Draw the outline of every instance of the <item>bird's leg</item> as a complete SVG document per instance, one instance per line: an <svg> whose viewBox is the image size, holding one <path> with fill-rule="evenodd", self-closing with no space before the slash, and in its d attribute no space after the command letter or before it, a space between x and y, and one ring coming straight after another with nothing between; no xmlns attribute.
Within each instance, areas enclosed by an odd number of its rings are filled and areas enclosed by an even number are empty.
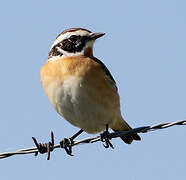
<svg viewBox="0 0 186 180"><path fill-rule="evenodd" d="M110 147L114 149L114 146L111 144L110 139L111 141L109 130L108 132L109 126L107 123L106 127L106 131L104 131L104 132L100 134L101 138L101 141L105 143L105 144L102 145L106 148L109 148Z"/></svg>
<svg viewBox="0 0 186 180"><path fill-rule="evenodd" d="M73 156L72 153L72 146L74 145L74 141L72 141L84 131L82 129L80 130L75 134L73 136L69 138L65 138L61 141L60 142L60 147L65 149L66 153L71 156Z"/></svg>

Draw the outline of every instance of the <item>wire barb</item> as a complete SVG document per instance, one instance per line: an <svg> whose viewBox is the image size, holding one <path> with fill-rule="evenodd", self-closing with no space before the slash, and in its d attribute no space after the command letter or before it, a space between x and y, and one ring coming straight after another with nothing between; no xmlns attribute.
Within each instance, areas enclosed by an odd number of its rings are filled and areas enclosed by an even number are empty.
<svg viewBox="0 0 186 180"><path fill-rule="evenodd" d="M35 137L32 137L33 140L35 145L36 145L38 151L36 153L35 151L35 156L39 155L38 154L38 152L42 154L47 153L47 160L50 160L50 152L52 152L54 148L54 134L51 130L51 143L50 141L47 143L38 143Z"/></svg>
<svg viewBox="0 0 186 180"><path fill-rule="evenodd" d="M47 143L41 144L43 143L38 143L35 137L32 137L33 140L36 146L36 147L29 148L25 149L21 149L14 152L8 152L0 153L0 159L6 158L14 155L27 154L34 153L36 157L40 152L42 154L47 153L47 160L51 159L50 158L50 154L53 150L57 148L61 148L61 144L54 144L54 134L55 133L51 132L51 141L50 141ZM186 125L186 120L181 120L183 121L179 121L163 123L151 126L145 126L132 129L128 131L119 131L111 133L110 132L108 137L109 139L109 143L112 138L114 138L130 135L137 133L146 133L152 131L163 129L173 126L178 125ZM113 147L104 140L103 139L102 135L98 136L79 140L73 140L73 143L71 143L71 148L74 146L81 144L94 143L99 141L103 141L107 144L104 145L107 146ZM69 146L66 151L69 151L70 155L71 153L71 149L69 149ZM81 133L82 130L81 130L76 134ZM76 135L74 138L77 137Z"/></svg>

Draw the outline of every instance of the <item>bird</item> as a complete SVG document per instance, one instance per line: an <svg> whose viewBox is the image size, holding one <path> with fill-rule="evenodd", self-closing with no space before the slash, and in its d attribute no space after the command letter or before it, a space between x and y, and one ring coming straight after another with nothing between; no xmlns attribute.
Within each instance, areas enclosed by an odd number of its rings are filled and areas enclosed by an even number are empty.
<svg viewBox="0 0 186 180"><path fill-rule="evenodd" d="M71 28L66 30L65 30L57 36L50 49L47 62L45 63L40 72L41 82L45 92L51 104L54 108L63 118L76 127L80 128L80 131L77 135L84 131L89 134L93 134L102 132L109 128L110 128L114 131L126 131L131 130L131 128L121 115L120 104L120 99L116 83L108 68L104 64L104 63L93 55L93 47L96 40L106 34L104 33L94 33L89 30L82 28ZM137 133L130 135L120 137L126 144L131 144L133 140L141 140L140 136ZM116 60L113 56L113 61L117 61Z"/></svg>

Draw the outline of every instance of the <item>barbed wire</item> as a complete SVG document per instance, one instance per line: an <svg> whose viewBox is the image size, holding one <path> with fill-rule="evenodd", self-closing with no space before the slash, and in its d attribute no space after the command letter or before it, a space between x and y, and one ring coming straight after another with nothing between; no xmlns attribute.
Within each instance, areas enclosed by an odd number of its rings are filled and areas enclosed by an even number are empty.
<svg viewBox="0 0 186 180"><path fill-rule="evenodd" d="M94 143L100 141L105 142L107 146L103 145L106 147L112 147L112 144L107 144L107 143L106 140L103 140L101 135L84 139L78 140L73 140L73 144L72 142L69 147L66 147L61 144L61 142L58 144L54 144L54 135L52 131L51 133L51 141L48 143L40 144L42 143L37 143L37 142L36 138L32 137L33 140L36 146L37 147L33 147L24 149L22 149L12 152L8 152L0 153L0 159L6 158L15 155L27 154L34 153L36 157L38 154L39 153L44 154L42 153L46 153L48 154L47 159L48 161L50 158L50 152L51 152L55 149L59 148L63 148L66 150L67 154L72 155L71 152L71 147L74 146L81 144ZM163 129L173 126L178 125L186 125L186 120L182 120L180 121L171 122L163 123L159 124L150 126L145 126L132 129L128 131L119 131L111 133L108 134L108 137L110 141L113 138L115 138L130 135L137 133L146 133L152 131Z"/></svg>

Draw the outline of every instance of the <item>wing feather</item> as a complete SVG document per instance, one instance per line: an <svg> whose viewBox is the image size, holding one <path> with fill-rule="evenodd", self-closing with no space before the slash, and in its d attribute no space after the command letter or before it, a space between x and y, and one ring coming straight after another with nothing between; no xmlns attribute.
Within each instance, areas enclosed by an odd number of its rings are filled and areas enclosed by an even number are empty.
<svg viewBox="0 0 186 180"><path fill-rule="evenodd" d="M118 89L115 81L113 77L108 69L103 62L98 59L94 57L93 60L101 65L102 68L105 72L106 76L105 77L106 82L107 81L110 86L111 84L111 87L117 91Z"/></svg>

